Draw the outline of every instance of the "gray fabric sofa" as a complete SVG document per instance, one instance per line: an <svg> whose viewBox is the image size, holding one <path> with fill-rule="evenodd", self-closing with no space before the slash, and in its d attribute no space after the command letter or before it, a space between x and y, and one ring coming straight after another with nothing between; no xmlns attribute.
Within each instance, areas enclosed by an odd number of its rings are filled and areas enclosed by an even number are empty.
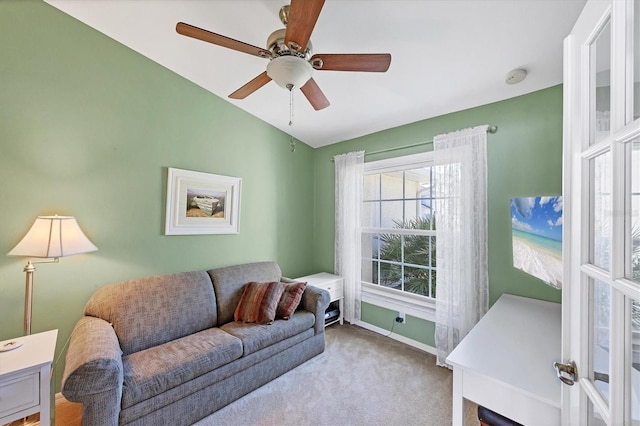
<svg viewBox="0 0 640 426"><path fill-rule="evenodd" d="M289 320L278 320L268 325L248 324L234 321L233 314L247 282L286 281L276 262L259 262L203 271L172 274L137 279L100 287L86 305L84 314L72 332L66 357L62 393L68 400L83 403L83 425L190 425L322 352L325 346L324 313L329 303L329 294L324 290L309 286L305 290L299 307Z"/></svg>

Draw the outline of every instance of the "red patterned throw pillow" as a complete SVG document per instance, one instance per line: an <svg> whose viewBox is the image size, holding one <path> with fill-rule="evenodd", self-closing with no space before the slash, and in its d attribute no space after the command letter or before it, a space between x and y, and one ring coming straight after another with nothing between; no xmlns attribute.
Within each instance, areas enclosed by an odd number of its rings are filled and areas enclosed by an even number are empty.
<svg viewBox="0 0 640 426"><path fill-rule="evenodd" d="M285 289L282 295L279 303L277 307L276 316L283 319L288 320L295 311L301 301L302 295L306 287L306 282L298 282L294 283L285 283Z"/></svg>
<svg viewBox="0 0 640 426"><path fill-rule="evenodd" d="M277 307L285 287L283 283L277 282L265 282L261 283L255 282L251 282L245 285L244 291L234 313L234 317L235 321L242 321L247 323L270 324L274 321Z"/></svg>

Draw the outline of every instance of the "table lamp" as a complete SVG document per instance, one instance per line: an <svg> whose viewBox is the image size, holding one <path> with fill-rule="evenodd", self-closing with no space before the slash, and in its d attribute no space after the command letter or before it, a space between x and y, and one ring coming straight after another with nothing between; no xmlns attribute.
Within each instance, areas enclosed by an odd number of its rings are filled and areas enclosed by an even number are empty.
<svg viewBox="0 0 640 426"><path fill-rule="evenodd" d="M34 263L57 263L61 257L96 251L97 247L87 238L80 228L75 218L70 216L56 216L39 216L23 239L7 254L11 256L23 256L33 258L39 258L48 260L29 260L24 268L26 275L25 304L24 317L24 335L31 335L31 315L33 284L33 273L35 269Z"/></svg>

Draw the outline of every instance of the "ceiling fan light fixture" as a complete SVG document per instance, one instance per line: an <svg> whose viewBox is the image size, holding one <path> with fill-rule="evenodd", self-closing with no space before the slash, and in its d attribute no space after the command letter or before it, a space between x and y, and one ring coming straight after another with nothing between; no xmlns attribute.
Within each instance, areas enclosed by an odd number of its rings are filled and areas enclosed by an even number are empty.
<svg viewBox="0 0 640 426"><path fill-rule="evenodd" d="M178 34L240 52L270 60L267 69L228 96L232 99L244 99L273 80L277 85L290 91L290 109L292 113L293 89L298 88L316 111L328 108L330 102L312 77L313 70L330 71L387 72L391 61L391 53L327 54L313 55L310 37L326 0L289 0L294 4L293 9L289 4L282 7L279 15L286 28L276 30L268 36L266 49L182 22L176 23L176 30Z"/></svg>
<svg viewBox="0 0 640 426"><path fill-rule="evenodd" d="M271 60L267 66L267 75L281 87L290 90L293 88L300 88L311 78L313 69L309 63L303 59L296 56L280 56Z"/></svg>

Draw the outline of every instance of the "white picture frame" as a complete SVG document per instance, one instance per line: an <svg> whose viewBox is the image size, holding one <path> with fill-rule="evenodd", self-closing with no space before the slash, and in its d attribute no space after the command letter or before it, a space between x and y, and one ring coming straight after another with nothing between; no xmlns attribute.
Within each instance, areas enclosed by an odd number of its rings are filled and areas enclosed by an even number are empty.
<svg viewBox="0 0 640 426"><path fill-rule="evenodd" d="M168 168L165 226L165 235L234 234L239 233L240 204L241 194L241 178L232 177L201 172L172 168Z"/></svg>

